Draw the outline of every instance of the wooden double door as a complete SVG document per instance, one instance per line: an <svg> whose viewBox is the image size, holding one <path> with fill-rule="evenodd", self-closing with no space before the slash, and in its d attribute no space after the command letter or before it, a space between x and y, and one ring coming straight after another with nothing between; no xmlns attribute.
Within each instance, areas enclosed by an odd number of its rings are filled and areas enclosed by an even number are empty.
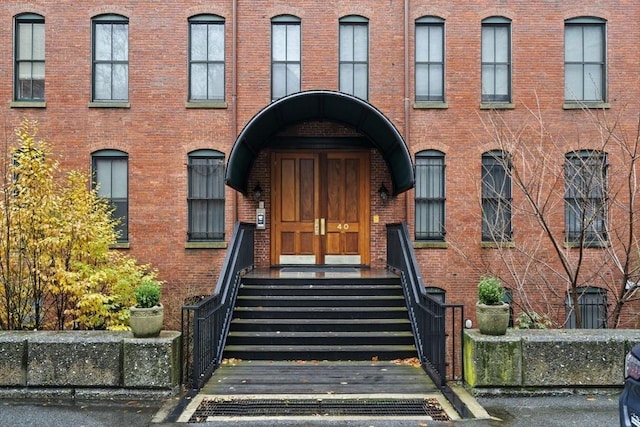
<svg viewBox="0 0 640 427"><path fill-rule="evenodd" d="M368 265L370 261L370 228L369 224L370 208L370 152L365 150L352 151L277 151L272 153L271 164L271 218L272 222L271 249L271 265L301 264L316 265Z"/></svg>

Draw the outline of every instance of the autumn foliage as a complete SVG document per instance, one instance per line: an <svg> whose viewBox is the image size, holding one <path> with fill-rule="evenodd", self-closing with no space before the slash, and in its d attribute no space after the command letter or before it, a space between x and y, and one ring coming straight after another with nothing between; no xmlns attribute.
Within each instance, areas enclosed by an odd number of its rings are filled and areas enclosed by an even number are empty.
<svg viewBox="0 0 640 427"><path fill-rule="evenodd" d="M37 123L25 120L16 131L16 143L7 147L7 155L0 166L3 172L0 194L0 329L108 329L115 330L128 328L128 308L133 304L133 289L145 278L155 278L155 271L144 265L138 265L134 259L109 249L117 241L110 205L98 196L92 186L88 175L78 171L62 173L49 145L44 141L37 139Z"/></svg>

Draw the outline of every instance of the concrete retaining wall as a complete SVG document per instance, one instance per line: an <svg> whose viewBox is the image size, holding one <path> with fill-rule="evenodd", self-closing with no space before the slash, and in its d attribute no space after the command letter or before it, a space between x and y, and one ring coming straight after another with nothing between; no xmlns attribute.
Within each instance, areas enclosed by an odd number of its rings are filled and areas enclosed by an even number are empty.
<svg viewBox="0 0 640 427"><path fill-rule="evenodd" d="M0 331L0 397L20 397L37 394L63 396L101 396L105 394L115 396L173 395L177 392L180 380L180 332L164 331L156 338L135 339L130 332L84 331Z"/></svg>
<svg viewBox="0 0 640 427"><path fill-rule="evenodd" d="M527 330L509 329L505 336L489 336L480 334L477 330L464 330L464 350L465 384L478 392L492 388L507 389L513 391L558 388L622 387L624 379L624 357L631 347L640 342L640 330Z"/></svg>

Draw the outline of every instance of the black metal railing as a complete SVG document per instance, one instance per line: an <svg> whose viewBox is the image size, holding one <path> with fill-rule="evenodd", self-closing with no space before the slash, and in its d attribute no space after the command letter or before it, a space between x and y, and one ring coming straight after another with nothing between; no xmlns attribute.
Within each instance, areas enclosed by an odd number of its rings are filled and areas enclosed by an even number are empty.
<svg viewBox="0 0 640 427"><path fill-rule="evenodd" d="M410 239L406 223L387 224L387 265L389 269L400 275L415 339L418 356L423 367L438 387L442 388L448 380L456 380L463 378L462 347L462 336L464 317L464 309L462 304L448 304L442 303L429 296L426 290Z"/></svg>
<svg viewBox="0 0 640 427"><path fill-rule="evenodd" d="M220 364L236 298L243 273L253 268L254 264L254 238L255 224L245 223L236 223L216 287L213 295L207 297L196 303L183 306L181 322L183 341L183 384L193 389L200 389Z"/></svg>

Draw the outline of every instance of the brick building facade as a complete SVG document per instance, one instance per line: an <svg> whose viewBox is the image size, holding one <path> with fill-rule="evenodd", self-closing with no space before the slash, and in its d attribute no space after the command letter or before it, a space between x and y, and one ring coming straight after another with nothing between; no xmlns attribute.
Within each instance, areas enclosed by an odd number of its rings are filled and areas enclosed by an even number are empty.
<svg viewBox="0 0 640 427"><path fill-rule="evenodd" d="M515 182L483 195L483 181L500 178L500 154L508 151L496 134L521 142L538 141L550 157L540 158L561 176L573 156L607 153L609 187L624 179L624 161L605 148L601 123L615 116L628 136L637 130L640 60L640 6L634 2L558 1L344 1L99 1L7 0L0 5L0 99L4 100L2 127L6 136L25 117L40 121L40 132L62 157L64 169L94 170L103 188L108 180L113 186L110 196L126 220L119 249L157 267L166 284L165 297L175 327L182 301L191 296L211 293L235 221L254 222L259 202L265 203L266 229L256 231L256 259L259 267L293 263L349 263L383 269L386 260L385 223L408 222L426 285L444 290L448 302L464 303L472 319L478 278L490 272L500 274L511 289L517 312L527 307L550 313L561 323L565 321L566 284L552 272L561 267L551 254L544 277L509 271L527 267L504 253L534 240L550 255L553 251L534 217L523 215L524 197ZM582 284L603 290L596 300L612 309L619 273L601 274L603 246L592 244L581 252L564 236L569 260L583 254L587 273ZM335 239L315 243L305 238L307 232L285 228L289 213L298 225L305 223L305 200L325 211L309 213L311 222L332 209L333 188L342 202ZM563 182L551 182L553 233L569 235L573 215L566 212ZM590 220L588 230L601 238L609 229ZM634 310L626 309L622 326L636 326ZM294 214L278 207L290 203L288 193L296 193ZM536 115L544 125L544 138L532 131ZM508 202L509 215L496 208ZM483 230L483 212L492 218ZM260 141L245 144L244 134ZM332 101L343 115L333 116ZM629 192L617 199L628 205ZM606 211L601 219L616 220Z"/></svg>

